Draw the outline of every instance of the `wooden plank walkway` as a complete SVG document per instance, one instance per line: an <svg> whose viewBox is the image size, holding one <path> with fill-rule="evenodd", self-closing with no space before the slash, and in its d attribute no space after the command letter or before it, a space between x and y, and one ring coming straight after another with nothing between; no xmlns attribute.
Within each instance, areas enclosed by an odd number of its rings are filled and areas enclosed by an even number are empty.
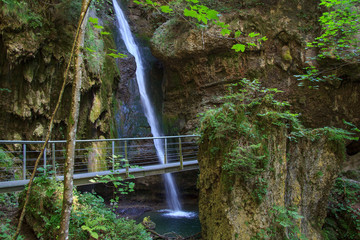
<svg viewBox="0 0 360 240"><path fill-rule="evenodd" d="M193 170L199 169L197 160L190 161L184 161L182 169L179 162L164 164L159 164L147 166L140 168L130 168L128 174L130 174L137 178L168 173L172 173ZM109 171L93 172L87 173L82 173L74 174L74 185L78 186L83 185L94 184L90 180L97 176L102 176L112 174L122 177L124 179L128 179L126 169L120 169L113 172ZM30 180L17 180L13 181L0 182L0 193L21 191ZM58 176L56 180L63 181L63 176Z"/></svg>

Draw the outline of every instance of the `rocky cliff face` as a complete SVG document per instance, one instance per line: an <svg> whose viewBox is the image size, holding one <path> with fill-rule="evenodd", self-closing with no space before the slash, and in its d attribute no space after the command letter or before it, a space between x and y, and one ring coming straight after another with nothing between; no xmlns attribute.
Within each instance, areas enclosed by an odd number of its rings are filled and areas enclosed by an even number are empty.
<svg viewBox="0 0 360 240"><path fill-rule="evenodd" d="M273 239L285 239L285 237L302 235L309 239L322 239L321 229L325 219L329 193L339 170L339 166L342 157L334 153L332 144L325 138L315 141L311 141L307 139L302 139L296 143L287 141L284 131L280 129L275 131L267 142L271 157L267 171L262 176L262 181L268 186L260 203L254 200L254 194L256 190L239 176L235 176L231 181L225 181L229 177L223 167L226 161L223 157L229 152L223 151L213 157L209 150L216 145L208 139L201 143L199 156L200 172L199 182L200 194L199 206L200 210L200 218L202 225L202 231L204 239L267 239L266 237ZM289 211L297 212L304 217L300 220L292 216ZM238 145L245 145L244 141L238 139ZM299 228L299 232L295 232L295 228ZM282 224L288 224L283 229Z"/></svg>
<svg viewBox="0 0 360 240"><path fill-rule="evenodd" d="M165 75L163 86L164 102L164 119L178 126L180 132L193 132L199 124L198 114L220 103L217 97L225 94L226 84L238 82L242 78L259 79L264 86L284 90L280 97L291 103L293 112L300 113L300 118L307 127L342 126L342 118L360 125L360 111L356 107L360 102L359 94L360 86L358 65L349 65L337 73L344 80L320 83L319 90L312 90L306 87L299 87L295 75L304 73L304 68L308 65L307 60L318 53L313 49L305 49L306 43L313 40L320 31L317 20L320 14L317 2L307 0L297 1L285 1L281 0L265 1L202 1L225 11L221 19L230 25L231 30L239 30L245 33L258 32L270 39L260 47L251 49L239 54L232 51L233 40L220 37L215 27L211 26L205 30L194 29L178 18L164 19L155 12L150 14L143 11L134 4L129 6L130 18L135 23L133 28L150 39L153 54L163 62ZM335 178L342 165L339 154L334 153L331 145L326 138L313 141L303 138L297 144L287 141L283 130L277 129L267 143L272 146L270 169L265 178L269 186L265 202L258 204L251 196L252 187L244 187L238 177L228 186L223 181L225 176L222 168L223 158L211 156L213 142L207 139L201 144L200 163L200 205L204 239L248 239L262 233L260 229L266 231L277 216L284 216L272 206L284 206L287 215L292 206L298 206L299 214L305 218L294 222L302 233L310 239L321 239L320 231L326 212L327 198ZM327 71L340 62L333 59L326 59L322 62L312 62ZM354 155L360 150L357 142L349 144L348 152ZM290 232L278 230L274 239L281 239ZM236 139L241 147L242 138ZM224 154L229 149L221 149ZM224 143L231 140L223 139Z"/></svg>
<svg viewBox="0 0 360 240"><path fill-rule="evenodd" d="M151 22L161 19L156 13L146 15L133 5L130 6L131 19L136 23L135 30L144 33L148 33L154 55L163 62L165 74L164 93L164 110L165 118L175 119L183 132L194 130L198 121L196 115L205 109L217 103L213 96L223 95L226 84L236 82L241 78L258 79L266 86L276 87L284 91L283 98L288 100L293 106L295 112L301 113L306 126L315 127L330 125L340 126L343 118L348 119L355 123L360 123L359 110L353 107L359 104L359 68L355 65L351 65L347 68L343 68L338 75L344 80L340 82L330 82L321 84L319 91L310 90L306 87L298 87L298 82L294 76L304 72L303 68L308 66L305 62L317 54L314 49L305 49L306 43L313 40L319 34L319 25L317 21L320 14L317 2L305 0L299 1L288 1L276 0L274 1L245 1L238 3L231 1L218 1L217 5L212 1L202 1L227 12L223 14L222 20L230 25L231 30L239 30L247 34L251 32L258 32L268 37L268 41L261 47L248 50L240 54L234 52L231 47L234 43L232 39L226 39L220 36L217 29L213 26L203 31L192 28L180 19L170 18L158 27ZM328 69L334 66L335 60L328 59L323 62L316 64ZM144 22L145 17L149 19L147 26ZM244 38L244 42L252 40Z"/></svg>
<svg viewBox="0 0 360 240"><path fill-rule="evenodd" d="M78 16L80 11L81 1L54 1L49 5L45 5L32 1L10 1L9 5L1 1L0 46L0 105L1 110L0 119L0 139L7 139L40 140L44 138L49 120L55 107L64 77L65 68L68 61ZM88 25L86 33L85 47L94 48L98 51L94 54L84 51L85 63L82 69L84 78L82 89L78 138L96 138L102 135L109 137L112 118L112 93L117 84L118 73L115 62L112 58L106 56L105 49L114 47L112 36L100 38L100 32ZM72 74L70 74L60 109L56 116L52 139L65 139L68 113L70 107L71 85ZM108 18L104 18L102 23L107 29L112 20ZM93 17L97 14L93 11L89 14ZM92 38L93 42L88 41Z"/></svg>

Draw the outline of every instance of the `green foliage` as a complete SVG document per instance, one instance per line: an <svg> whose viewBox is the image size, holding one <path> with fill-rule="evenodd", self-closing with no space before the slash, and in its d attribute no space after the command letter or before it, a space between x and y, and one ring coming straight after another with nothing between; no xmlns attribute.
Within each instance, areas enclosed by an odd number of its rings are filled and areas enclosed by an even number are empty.
<svg viewBox="0 0 360 240"><path fill-rule="evenodd" d="M325 6L329 10L323 13L319 20L323 30L323 34L316 38L314 42L308 44L308 47L316 47L320 48L321 52L318 56L319 58L334 57L337 59L349 59L358 58L359 50L360 50L359 43L360 43L359 39L355 37L358 33L360 29L359 20L360 16L360 12L358 8L358 0L322 0L319 6Z"/></svg>
<svg viewBox="0 0 360 240"><path fill-rule="evenodd" d="M71 239L89 239L89 236L96 239L122 239L126 240L139 239L151 239L141 225L129 220L123 218L119 218L105 205L104 200L100 197L90 193L80 193L75 190L74 197L73 210L71 214L70 226L69 230ZM39 239L53 239L60 226L60 218L61 212L63 187L61 183L47 177L47 174L35 179L34 188L30 197L30 204L27 209L27 215L33 219L35 224L34 228ZM23 192L20 199L24 198L25 192Z"/></svg>
<svg viewBox="0 0 360 240"><path fill-rule="evenodd" d="M2 8L2 12L5 14L15 17L20 23L29 25L31 28L35 29L38 27L42 27L43 21L42 16L32 11L29 7L27 2L23 0L22 1L14 0L0 0L4 3L4 7Z"/></svg>
<svg viewBox="0 0 360 240"><path fill-rule="evenodd" d="M85 58L89 67L93 72L100 73L103 67L104 58L105 58L104 46L104 42L100 35L98 31L88 24L86 28L85 34L85 38L84 47L87 51L85 51ZM96 18L96 22L95 24L96 26L98 20ZM91 22L92 17L88 20Z"/></svg>
<svg viewBox="0 0 360 240"><path fill-rule="evenodd" d="M308 239L300 232L298 225L303 217L297 211L295 207L291 207L287 208L283 206L273 206L272 210L270 211L271 215L272 223L270 227L266 229L261 229L253 239L262 240L278 239L280 235L284 236L280 239L289 240L304 240Z"/></svg>
<svg viewBox="0 0 360 240"><path fill-rule="evenodd" d="M239 83L231 85L229 89L230 94L220 99L225 102L218 108L209 110L205 113L201 121L201 132L202 140L207 139L213 143L210 150L211 155L215 158L220 152L225 160L222 167L230 178L237 177L244 186L248 189L255 201L261 202L266 193L267 186L267 182L263 175L269 168L269 158L268 145L271 141L269 137L276 128L280 126L289 128L300 125L297 119L297 115L292 114L284 109L290 104L275 100L274 95L280 91L276 89L269 89L263 88L257 80L242 79Z"/></svg>
<svg viewBox="0 0 360 240"><path fill-rule="evenodd" d="M10 217L9 210L14 209L18 206L17 197L18 197L18 193L0 193L0 239L8 240L12 239L12 237L16 231L16 227L12 222ZM19 236L16 240L23 240L24 238L23 236ZM7 209L4 212L3 209Z"/></svg>
<svg viewBox="0 0 360 240"><path fill-rule="evenodd" d="M224 37L228 37L240 43L235 44L232 48L237 52L244 52L246 48L256 47L268 39L265 37L259 37L260 33L253 32L247 35L250 38L255 38L254 42L243 43L246 36L242 32L238 31L234 31L230 30L230 26L224 22L220 21L221 14L217 11L206 6L202 4L197 0L177 0L169 1L167 5L161 5L160 3L149 0L141 0L139 1L135 0L134 3L141 5L150 7L168 15L173 16L180 16L186 20L189 24L195 26L200 29L207 28L210 24L218 26L220 34Z"/></svg>
<svg viewBox="0 0 360 240"><path fill-rule="evenodd" d="M116 207L119 201L119 195L121 194L125 195L129 193L134 191L135 183L133 182L126 181L121 177L116 175L117 170L110 170L111 174L107 175L100 176L96 176L91 182L97 183L112 184L113 188L113 197L110 201L112 206ZM127 160L123 159L119 156L114 155L113 158L114 163L114 167L115 169L124 168L139 168L139 166L130 166L130 165ZM134 176L130 174L129 174L128 178L134 178ZM120 162L117 161L119 160Z"/></svg>
<svg viewBox="0 0 360 240"><path fill-rule="evenodd" d="M16 231L16 226L12 225L11 226L11 221L10 219L6 219L3 221L1 221L0 226L0 239L7 240L11 240ZM24 240L25 238L21 235L20 234L17 238L17 240ZM0 219L5 216L3 212L0 212Z"/></svg>
<svg viewBox="0 0 360 240"><path fill-rule="evenodd" d="M352 124L348 123L352 131L332 127L328 127L313 129L308 129L302 126L297 114L292 113L287 109L290 105L288 102L275 100L276 94L283 92L275 88L267 88L261 87L260 83L256 80L251 81L247 79L243 79L238 83L230 86L228 95L220 99L224 103L217 108L208 110L202 117L200 131L201 137L200 141L209 141L209 151L211 159L226 159L222 164L222 168L231 180L238 179L249 192L256 202L261 202L266 194L267 182L265 173L270 171L270 153L267 146L271 145L274 137L281 137L280 133L284 134L291 141L296 141L300 138L307 138L312 141L316 141L326 136L326 140L338 155L343 157L345 150L344 144L346 140L357 140L354 136L354 132L357 128Z"/></svg>
<svg viewBox="0 0 360 240"><path fill-rule="evenodd" d="M10 89L4 88L0 88L0 91L9 92L10 94L11 90Z"/></svg>
<svg viewBox="0 0 360 240"><path fill-rule="evenodd" d="M360 186L359 182L347 179L341 178L337 178L329 199L328 214L323 227L323 231L326 239L355 239L360 239L360 211L357 205L359 204L360 200Z"/></svg>
<svg viewBox="0 0 360 240"><path fill-rule="evenodd" d="M326 58L341 60L351 63L358 63L360 59L360 41L357 36L360 29L359 18L360 20L360 11L358 5L359 0L321 0L320 6L324 6L326 10L319 19L322 29L322 34L312 42L308 43L308 47L319 49L319 53L313 60L320 60ZM304 87L304 80L309 80L312 84L327 81L337 81L342 80L335 74L328 71L321 71L315 66L311 65L305 69L306 73L301 75L296 75L299 81L303 81L299 85ZM312 86L312 85L308 88L318 88L318 85Z"/></svg>
<svg viewBox="0 0 360 240"><path fill-rule="evenodd" d="M10 152L0 147L0 170L1 168L0 180L18 180L22 178L22 164L19 158L17 158Z"/></svg>
<svg viewBox="0 0 360 240"><path fill-rule="evenodd" d="M104 66L103 65L105 56L109 56L115 59L118 58L124 58L128 56L120 53L115 49L109 48L107 54L104 45L104 36L111 35L108 31L103 31L104 27L100 25L98 18L89 17L89 23L86 29L85 38L84 49L88 51L85 52L85 59L86 59L90 69L91 69L95 72L100 73Z"/></svg>

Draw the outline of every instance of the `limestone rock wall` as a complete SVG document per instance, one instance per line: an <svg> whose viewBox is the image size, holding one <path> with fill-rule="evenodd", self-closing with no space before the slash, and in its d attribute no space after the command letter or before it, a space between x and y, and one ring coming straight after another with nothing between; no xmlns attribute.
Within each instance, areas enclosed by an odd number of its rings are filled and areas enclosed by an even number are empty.
<svg viewBox="0 0 360 240"><path fill-rule="evenodd" d="M326 214L327 203L331 188L338 173L342 157L334 152L333 144L324 138L314 141L306 139L301 139L297 142L288 142L283 129L277 129L268 141L269 154L271 156L268 170L263 177L268 187L265 195L261 203L257 203L252 196L253 189L247 188L243 181L237 176L232 182L225 181L228 177L222 167L225 161L222 154L226 153L226 148L222 149L220 155L212 156L209 150L216 145L206 138L200 145L199 160L200 169L199 184L200 193L199 198L200 218L202 225L202 238L207 239L262 239L261 231L268 235L273 234L274 239L284 239L285 235L289 236L289 230L281 229L271 233L269 229L277 227L276 218L272 213L274 206L295 207L296 211L304 218L295 223L301 232L309 239L322 239L321 230ZM243 144L240 139L239 145Z"/></svg>
<svg viewBox="0 0 360 240"><path fill-rule="evenodd" d="M197 114L204 111L210 106L217 105L216 97L223 95L227 84L234 83L243 78L258 79L267 87L276 87L284 91L282 98L287 100L293 105L293 112L301 113L304 124L310 127L320 127L329 125L341 127L343 118L357 124L360 123L360 113L358 108L353 107L358 105L360 100L358 94L360 89L359 78L359 69L357 65L350 65L346 68L342 68L339 75L344 81L321 83L319 90L311 90L306 87L298 87L299 83L293 75L303 74L308 58L316 55L316 51L312 49L305 49L307 43L319 35L320 29L317 19L321 14L318 7L318 2L309 0L293 1L276 0L272 1L253 1L203 1L201 2L217 8L222 14L222 20L230 25L230 29L239 30L246 35L251 32L258 32L270 39L259 48L254 48L243 53L236 53L230 48L234 43L232 39L224 39L213 25L204 30L198 30L191 27L180 19L174 18L166 19L162 18L155 12L148 14L134 4L130 5L129 10L135 31L146 34L146 38L150 39L153 54L163 62L165 75L164 90L164 118L176 124L181 132L192 132L198 124ZM333 60L328 59L320 63L314 63L324 69L330 69L337 63ZM251 40L245 38L244 42Z"/></svg>
<svg viewBox="0 0 360 240"><path fill-rule="evenodd" d="M0 90L0 123L0 139L7 139L40 140L45 137L49 121L56 104L63 80L63 76L69 56L82 1L72 1L68 4L64 1L55 1L51 4L39 7L35 1L20 1L20 4L25 4L27 10L20 10L31 16L38 16L37 25L33 23L31 19L27 21L21 19L19 9L13 9L1 1L0 22ZM112 99L114 90L117 86L118 76L115 60L106 56L106 48L115 48L112 36L100 37L100 32L88 25L86 32L85 46L89 47L88 39L92 37L99 55L104 56L97 59L84 50L85 62L82 68L84 78L82 89L79 124L77 138L96 138L100 136L110 137L110 128L112 120ZM70 107L71 85L72 73L70 73L60 108L56 116L52 139L65 139L68 114ZM104 27L108 28L113 21L108 17L100 20ZM92 11L89 15L96 17L96 12Z"/></svg>

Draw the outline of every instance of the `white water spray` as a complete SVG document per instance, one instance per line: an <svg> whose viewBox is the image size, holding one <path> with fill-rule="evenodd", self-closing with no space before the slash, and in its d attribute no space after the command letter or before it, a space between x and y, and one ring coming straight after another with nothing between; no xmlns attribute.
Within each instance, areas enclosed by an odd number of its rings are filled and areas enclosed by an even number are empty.
<svg viewBox="0 0 360 240"><path fill-rule="evenodd" d="M153 108L150 102L146 87L145 81L146 81L143 62L139 49L135 42L131 32L130 27L119 5L116 0L113 0L113 4L118 22L119 26L120 33L128 51L134 56L137 68L136 71L136 76L142 103L144 108L146 118L150 126L152 135L155 137L161 136L160 128ZM165 187L168 206L174 211L179 213L179 215L183 215L177 193L177 189L171 174L167 173L165 176ZM161 163L164 163L164 154L163 141L160 139L155 139L154 142L158 157Z"/></svg>

